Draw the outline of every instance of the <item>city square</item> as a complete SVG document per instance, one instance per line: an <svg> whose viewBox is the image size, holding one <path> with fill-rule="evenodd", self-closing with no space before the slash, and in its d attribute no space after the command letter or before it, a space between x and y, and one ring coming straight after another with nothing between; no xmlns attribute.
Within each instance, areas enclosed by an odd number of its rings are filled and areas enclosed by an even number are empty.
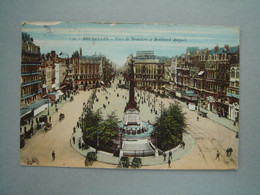
<svg viewBox="0 0 260 195"><path fill-rule="evenodd" d="M238 169L239 119L239 57L240 47L225 45L221 47L217 46L210 48L186 47L186 53L178 56L170 57L155 54L153 50L135 50L136 54L124 56L124 64L119 65L115 63L107 56L100 54L84 55L85 50L81 48L72 52L71 56L64 52L57 53L54 49L44 54L40 53L41 47L34 44L34 39L27 32L23 32L21 94L20 165L71 167L104 168L174 169L218 169ZM136 37L114 38L109 36L105 37L83 37L82 41L110 41L112 45L119 41L149 41L153 42L168 41L176 41L176 39L140 38ZM115 24L108 24L112 29ZM231 28L232 33L237 31ZM26 24L31 28L32 24Z"/></svg>
<svg viewBox="0 0 260 195"><path fill-rule="evenodd" d="M182 107L187 113L187 117L189 125L187 131L190 136L188 139L184 150L180 149L173 153L173 161L170 169L232 169L237 168L238 150L238 140L236 137L237 127L232 128L233 124L226 119L222 121L223 125L214 121L218 116L212 116L212 119L200 117L199 121L197 121L197 112L188 110L185 104L181 103ZM77 122L81 114L84 102L86 102L91 93L91 91L80 91L75 97L73 102L67 102L60 108L58 113L54 112L52 116L53 126L51 131L45 132L43 129L36 132L31 139L26 140L25 146L21 151L21 164L27 165L27 161L37 157L39 166L57 166L80 167L85 167L84 161L87 151L82 150L78 147L77 142L73 145L72 139L73 135L73 128ZM100 101L108 95L110 103L110 107L122 117L122 111L127 101L123 97L128 97L128 90L116 88L117 79L111 88L107 88L107 92L100 92ZM100 168L116 168L119 158L98 154L98 161L94 162L93 165L87 167ZM167 162L160 156L159 158L151 157L151 165L147 166L142 166L143 169L169 169ZM175 103L180 101L174 99L158 98L158 103L157 108L159 111L159 102L162 101L166 108L169 103ZM145 109L145 105L141 105L141 117L145 119L149 119L149 108ZM226 148L231 146L234 150L231 157L226 157ZM66 117L62 122L58 121L59 112L64 113ZM55 161L52 160L51 153L54 149L56 156ZM215 160L217 151L220 151L220 160ZM104 117L110 108L103 110ZM75 133L81 136L80 129ZM118 92L121 97L115 97ZM99 104L93 106L98 108Z"/></svg>

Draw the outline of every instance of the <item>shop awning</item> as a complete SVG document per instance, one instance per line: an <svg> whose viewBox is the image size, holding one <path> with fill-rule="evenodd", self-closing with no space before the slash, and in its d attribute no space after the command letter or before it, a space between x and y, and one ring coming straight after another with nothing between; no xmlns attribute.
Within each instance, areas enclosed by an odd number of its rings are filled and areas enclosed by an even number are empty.
<svg viewBox="0 0 260 195"><path fill-rule="evenodd" d="M57 92L59 95L60 96L64 94L59 90Z"/></svg>
<svg viewBox="0 0 260 195"><path fill-rule="evenodd" d="M29 114L35 110L39 108L48 102L48 100L44 99L40 99L42 100L39 100L31 104L26 106L26 107L20 109L20 118L22 118L24 116Z"/></svg>
<svg viewBox="0 0 260 195"><path fill-rule="evenodd" d="M205 71L201 71L197 74L200 76L205 73L203 72Z"/></svg>

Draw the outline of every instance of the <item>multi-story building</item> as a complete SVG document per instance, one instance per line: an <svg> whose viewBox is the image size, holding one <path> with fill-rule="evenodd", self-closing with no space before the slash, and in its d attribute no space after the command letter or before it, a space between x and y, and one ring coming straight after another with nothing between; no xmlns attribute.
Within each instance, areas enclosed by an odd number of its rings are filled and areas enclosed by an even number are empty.
<svg viewBox="0 0 260 195"><path fill-rule="evenodd" d="M107 86L110 84L111 79L111 75L113 71L112 68L112 64L106 57L102 55L82 56L82 51L80 48L80 53L77 51L73 53L71 60L73 64L74 82L73 86L77 89L84 89L88 88L99 87L101 84Z"/></svg>
<svg viewBox="0 0 260 195"><path fill-rule="evenodd" d="M215 47L214 50L209 51L209 54L205 69L206 69L206 78L204 91L208 101L207 100L208 110L209 110L219 114L221 116L228 117L229 103L227 97L227 89L230 84L230 67L234 65L231 64L239 64L238 57L238 47L230 47L226 44L223 48Z"/></svg>
<svg viewBox="0 0 260 195"><path fill-rule="evenodd" d="M62 89L66 87L66 84L65 79L67 75L68 58L62 58L62 56L58 56L55 51L51 51L51 53L47 53L46 55L42 55L42 65L44 74L43 85L43 93L45 98L47 94L57 92L57 91ZM63 94L60 91L59 92L59 94Z"/></svg>
<svg viewBox="0 0 260 195"><path fill-rule="evenodd" d="M23 107L34 102L39 99L41 99L42 89L42 79L41 77L42 73L41 68L40 51L40 47L35 45L32 38L31 38L29 34L25 33L22 33L22 51L21 72L21 99L20 106Z"/></svg>
<svg viewBox="0 0 260 195"><path fill-rule="evenodd" d="M176 96L180 98L187 96L186 92L190 92L193 91L199 99L200 105L201 106L213 112L217 113L221 116L227 117L233 120L238 120L239 110L239 47L230 47L226 45L220 49L217 45L213 50L204 49L200 50L197 48L187 48L186 53L177 58L176 77L177 77L176 82L177 86L175 88Z"/></svg>
<svg viewBox="0 0 260 195"><path fill-rule="evenodd" d="M239 119L239 76L240 58L240 49L238 45L238 48L229 48L232 49L234 54L231 58L230 61L231 61L230 68L230 83L228 88L227 89L227 95L229 103L228 118L234 121L238 121Z"/></svg>
<svg viewBox="0 0 260 195"><path fill-rule="evenodd" d="M137 88L147 90L157 91L161 90L163 85L164 85L165 81L164 82L165 61L170 59L167 57L154 56L154 51L138 51L135 58L134 59L134 69Z"/></svg>
<svg viewBox="0 0 260 195"><path fill-rule="evenodd" d="M171 82L170 80L171 89L175 89L174 88L177 84L177 71L178 57L176 56L177 57L173 57L171 61Z"/></svg>
<svg viewBox="0 0 260 195"><path fill-rule="evenodd" d="M73 85L75 84L74 81L74 73L73 64L69 63L67 70L67 71L66 83L67 89L72 90L73 90L75 86Z"/></svg>
<svg viewBox="0 0 260 195"><path fill-rule="evenodd" d="M186 63L186 57L184 54L180 56L177 61L177 69L176 67L177 73L177 90L180 91L184 92L184 91L188 90L188 85L189 81L190 71L188 65ZM178 94L180 93L177 93L177 96L180 97Z"/></svg>

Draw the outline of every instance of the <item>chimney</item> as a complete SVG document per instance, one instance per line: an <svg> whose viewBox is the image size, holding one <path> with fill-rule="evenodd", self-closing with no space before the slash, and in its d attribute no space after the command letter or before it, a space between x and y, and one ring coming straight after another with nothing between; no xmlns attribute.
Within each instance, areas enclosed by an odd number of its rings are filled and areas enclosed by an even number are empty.
<svg viewBox="0 0 260 195"><path fill-rule="evenodd" d="M219 49L219 46L215 46L214 50L216 53Z"/></svg>
<svg viewBox="0 0 260 195"><path fill-rule="evenodd" d="M82 57L82 48L80 48L80 57Z"/></svg>
<svg viewBox="0 0 260 195"><path fill-rule="evenodd" d="M224 47L226 52L227 51L229 50L229 45L225 45Z"/></svg>

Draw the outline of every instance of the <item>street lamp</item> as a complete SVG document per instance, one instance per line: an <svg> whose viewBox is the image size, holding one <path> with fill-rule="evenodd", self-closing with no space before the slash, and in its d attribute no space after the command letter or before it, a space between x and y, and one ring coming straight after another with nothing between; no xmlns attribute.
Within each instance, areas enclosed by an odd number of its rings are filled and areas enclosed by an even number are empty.
<svg viewBox="0 0 260 195"><path fill-rule="evenodd" d="M83 123L84 125L84 121L83 121L85 116L84 111L81 116L82 124L81 128L82 128L82 132L84 128L83 127L84 127Z"/></svg>
<svg viewBox="0 0 260 195"><path fill-rule="evenodd" d="M96 153L97 153L99 146L99 139L98 134L99 136L98 128L97 131L97 140Z"/></svg>
<svg viewBox="0 0 260 195"><path fill-rule="evenodd" d="M160 105L158 106L160 106L161 116L162 116L163 107L164 105L162 101L161 101Z"/></svg>
<svg viewBox="0 0 260 195"><path fill-rule="evenodd" d="M48 117L49 115L49 97L48 99Z"/></svg>

